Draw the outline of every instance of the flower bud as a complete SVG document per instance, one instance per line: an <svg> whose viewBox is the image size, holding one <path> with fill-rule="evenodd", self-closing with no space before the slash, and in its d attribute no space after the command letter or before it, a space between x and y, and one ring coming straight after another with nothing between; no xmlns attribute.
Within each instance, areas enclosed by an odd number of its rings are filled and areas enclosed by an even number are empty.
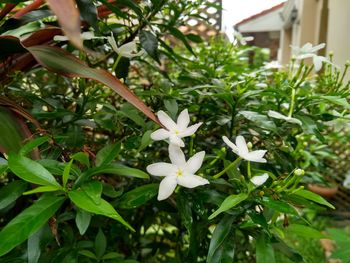
<svg viewBox="0 0 350 263"><path fill-rule="evenodd" d="M305 171L302 169L299 168L294 170L294 175L298 176L302 176L301 177L305 175Z"/></svg>
<svg viewBox="0 0 350 263"><path fill-rule="evenodd" d="M348 67L350 66L350 60L346 60L345 66Z"/></svg>
<svg viewBox="0 0 350 263"><path fill-rule="evenodd" d="M250 151L253 147L252 143L250 142L249 143L248 141L247 146Z"/></svg>
<svg viewBox="0 0 350 263"><path fill-rule="evenodd" d="M264 196L264 191L260 191L259 194L261 197Z"/></svg>

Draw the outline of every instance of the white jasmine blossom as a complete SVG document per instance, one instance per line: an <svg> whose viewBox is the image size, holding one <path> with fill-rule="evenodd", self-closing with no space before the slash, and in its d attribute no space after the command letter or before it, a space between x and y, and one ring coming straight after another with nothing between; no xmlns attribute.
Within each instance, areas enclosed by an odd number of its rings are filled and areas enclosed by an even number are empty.
<svg viewBox="0 0 350 263"><path fill-rule="evenodd" d="M225 143L232 149L232 151L243 159L254 162L265 163L268 161L263 157L267 151L265 150L261 150L249 151L247 144L243 136L237 136L236 139L236 144L232 143L226 136L221 137Z"/></svg>
<svg viewBox="0 0 350 263"><path fill-rule="evenodd" d="M169 139L170 143L182 147L186 146L181 138L189 136L195 133L202 123L201 122L188 127L190 120L187 108L180 113L177 119L177 124L163 111L156 112L161 123L166 129L162 128L157 130L151 134L151 138L156 141L160 140Z"/></svg>
<svg viewBox="0 0 350 263"><path fill-rule="evenodd" d="M287 122L297 124L301 126L302 124L302 122L298 119L291 117L286 116L281 114L281 113L275 111L269 110L267 114L269 115L267 116L277 119L281 119L287 121Z"/></svg>
<svg viewBox="0 0 350 263"><path fill-rule="evenodd" d="M264 68L267 69L279 69L283 68L283 65L281 64L277 61L270 61L272 62L265 63Z"/></svg>
<svg viewBox="0 0 350 263"><path fill-rule="evenodd" d="M81 35L81 39L84 40L90 40L95 38L99 38L100 37L95 37L94 33L89 31L85 32L84 31ZM67 36L59 35L55 35L57 36L54 36L53 40L56 41L68 41L68 40Z"/></svg>
<svg viewBox="0 0 350 263"><path fill-rule="evenodd" d="M346 173L345 178L343 182L343 186L348 189L350 189L350 170Z"/></svg>
<svg viewBox="0 0 350 263"><path fill-rule="evenodd" d="M260 186L266 182L269 177L267 173L263 173L265 174L254 176L249 180L256 186Z"/></svg>
<svg viewBox="0 0 350 263"><path fill-rule="evenodd" d="M248 41L249 42L254 40L254 36L243 36L240 32L235 30L233 33L234 39L237 44L237 42L240 43L242 45L246 45Z"/></svg>
<svg viewBox="0 0 350 263"><path fill-rule="evenodd" d="M313 47L311 43L306 43L303 47L291 46L293 55L296 57L294 58L301 60L307 58L312 58L316 73L318 71L322 68L322 64L323 62L335 65L332 63L326 58L322 56L318 56L317 53L318 50L322 49L327 45L324 43L314 46Z"/></svg>
<svg viewBox="0 0 350 263"><path fill-rule="evenodd" d="M143 55L146 52L142 49L138 52L137 53L137 48L136 39L123 45L119 47L117 45L115 40L113 36L113 34L112 33L110 37L107 37L107 39L112 48L118 55L128 58L132 58L134 57Z"/></svg>
<svg viewBox="0 0 350 263"><path fill-rule="evenodd" d="M206 152L202 151L197 153L193 156L186 162L185 156L180 147L170 144L168 150L169 148L169 155L171 163L160 162L148 165L146 169L148 173L154 176L166 176L161 182L159 187L158 198L159 201L168 198L172 194L178 184L179 185L188 188L193 188L202 185L209 184L209 181L199 176L195 175L201 166Z"/></svg>

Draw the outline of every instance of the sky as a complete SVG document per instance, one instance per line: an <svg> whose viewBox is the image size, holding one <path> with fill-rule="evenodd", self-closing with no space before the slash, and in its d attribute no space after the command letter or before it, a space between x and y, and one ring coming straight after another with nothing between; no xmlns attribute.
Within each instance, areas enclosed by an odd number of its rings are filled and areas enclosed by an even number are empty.
<svg viewBox="0 0 350 263"><path fill-rule="evenodd" d="M278 4L286 0L223 0L223 9L222 26L222 30L226 33L228 37L232 40L233 25L239 22L244 19L249 17L262 11Z"/></svg>

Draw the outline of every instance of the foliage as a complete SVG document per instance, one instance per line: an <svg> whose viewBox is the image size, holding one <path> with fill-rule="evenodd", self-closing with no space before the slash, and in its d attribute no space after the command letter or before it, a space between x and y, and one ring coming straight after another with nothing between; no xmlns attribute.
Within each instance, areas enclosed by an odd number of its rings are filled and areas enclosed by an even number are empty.
<svg viewBox="0 0 350 263"><path fill-rule="evenodd" d="M219 37L207 42L192 34L185 35L178 29L187 17L200 17L199 9L202 5L213 6L211 2L182 0L176 1L155 0L149 1L100 1L71 0L60 6L54 1L32 1L8 1L1 6L0 44L5 47L1 55L1 94L0 105L1 131L0 150L3 154L0 160L1 185L0 192L0 241L1 262L252 262L277 262L281 254L295 262L303 262L303 255L287 241L296 237L318 239L325 236L313 227L303 208L316 211L334 207L327 200L303 188L306 182L329 181L335 156L331 146L343 136L335 131L349 118L349 84L343 84L344 73L328 62L320 75L315 75L310 64L294 60L281 71L264 62L265 53L258 48L231 44ZM195 134L184 138L186 160L201 151L206 151L204 163L197 173L211 183L192 189L179 186L169 198L161 202L156 200L160 179L146 173L146 167L156 162L168 162L168 148L166 143L151 140L152 135L162 122L151 110L165 110L174 120L184 108L191 114L191 123L203 123ZM222 140L222 135L231 140L241 134L247 141L247 149L266 150L267 163L247 161L242 154L236 155ZM129 54L116 54L109 38L113 36L120 51L124 45ZM252 178L269 175L264 184L255 184ZM65 32L67 39L57 37ZM141 46L147 54L139 53Z"/></svg>

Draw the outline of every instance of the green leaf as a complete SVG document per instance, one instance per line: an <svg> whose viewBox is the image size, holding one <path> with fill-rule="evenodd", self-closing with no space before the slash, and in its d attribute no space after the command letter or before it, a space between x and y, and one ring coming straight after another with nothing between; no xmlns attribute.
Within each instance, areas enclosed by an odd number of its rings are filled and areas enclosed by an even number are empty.
<svg viewBox="0 0 350 263"><path fill-rule="evenodd" d="M244 116L247 119L255 123L256 125L261 127L267 130L275 131L277 128L274 122L270 120L269 119L267 116L260 114L256 112L250 111L240 111L239 114Z"/></svg>
<svg viewBox="0 0 350 263"><path fill-rule="evenodd" d="M50 192L62 190L62 187L58 186L46 185L48 186L41 186L29 191L23 193L23 195L28 195L36 193L46 192Z"/></svg>
<svg viewBox="0 0 350 263"><path fill-rule="evenodd" d="M98 28L97 24L98 20L97 13L97 9L93 1L89 0L76 0L76 3L79 9L81 15L83 19L95 29L95 31L98 31Z"/></svg>
<svg viewBox="0 0 350 263"><path fill-rule="evenodd" d="M97 260L97 258L94 253L88 250L81 250L77 253L80 254L89 258Z"/></svg>
<svg viewBox="0 0 350 263"><path fill-rule="evenodd" d="M81 188L90 199L97 205L99 205L101 201L101 196L103 188L102 183L97 181L91 181L87 183L86 183L81 186Z"/></svg>
<svg viewBox="0 0 350 263"><path fill-rule="evenodd" d="M216 254L224 244L226 240L230 234L232 227L232 225L234 218L230 216L225 216L216 227L213 233L210 243L207 258L207 263L209 263L220 262L216 256L215 257Z"/></svg>
<svg viewBox="0 0 350 263"><path fill-rule="evenodd" d="M139 34L139 37L142 48L156 61L159 63L160 63L158 55L158 40L156 36L152 33L148 31L142 30L141 30Z"/></svg>
<svg viewBox="0 0 350 263"><path fill-rule="evenodd" d="M69 163L65 165L62 177L63 185L64 189L65 188L69 178L71 167L72 167L73 159L69 162Z"/></svg>
<svg viewBox="0 0 350 263"><path fill-rule="evenodd" d="M141 141L138 151L142 151L144 149L153 142L152 141L152 140L150 136L153 131L149 130L147 131L143 134L143 135L141 139Z"/></svg>
<svg viewBox="0 0 350 263"><path fill-rule="evenodd" d="M219 214L232 208L238 204L246 199L247 199L248 195L247 193L241 193L237 195L231 195L226 198L222 203L218 209L212 214L210 215L208 219L210 220L214 218Z"/></svg>
<svg viewBox="0 0 350 263"><path fill-rule="evenodd" d="M0 175L2 175L8 168L8 163L6 159L0 157Z"/></svg>
<svg viewBox="0 0 350 263"><path fill-rule="evenodd" d="M196 56L186 37L181 31L174 27L169 27L171 28L168 28L170 33L176 38L183 42L186 47L192 54Z"/></svg>
<svg viewBox="0 0 350 263"><path fill-rule="evenodd" d="M160 184L147 184L149 185L144 185L140 187L138 187L124 194L121 198L118 205L120 208L127 209L132 209L140 206L144 204L156 196L158 191L159 185Z"/></svg>
<svg viewBox="0 0 350 263"><path fill-rule="evenodd" d="M99 230L96 236L95 241L95 250L97 258L97 259L101 259L104 254L106 250L107 242L106 238L101 229L100 227Z"/></svg>
<svg viewBox="0 0 350 263"><path fill-rule="evenodd" d="M0 210L6 207L16 200L16 199L20 197L27 187L27 183L23 181L17 180L16 180L1 188L0 191Z"/></svg>
<svg viewBox="0 0 350 263"><path fill-rule="evenodd" d="M94 168L91 169L86 172L88 175L90 177L94 175L101 174L113 174L121 176L127 176L144 179L149 179L149 175L146 173L138 169L132 168L119 164L109 164L111 165L102 166Z"/></svg>
<svg viewBox="0 0 350 263"><path fill-rule="evenodd" d="M76 153L72 156L71 157L72 159L77 161L86 166L89 168L90 166L90 162L88 154L83 152L80 152Z"/></svg>
<svg viewBox="0 0 350 263"><path fill-rule="evenodd" d="M317 230L313 228L304 225L296 224L291 224L286 228L285 232L288 234L289 233L308 238L311 238L320 239L328 237Z"/></svg>
<svg viewBox="0 0 350 263"><path fill-rule="evenodd" d="M53 195L44 195L32 205L24 210L7 224L0 232L0 256L1 256L7 253L15 247L20 244L39 229L43 225L50 219L62 204L65 198Z"/></svg>
<svg viewBox="0 0 350 263"><path fill-rule="evenodd" d="M38 263L41 253L40 243L42 242L42 238L45 226L45 225L42 227L35 233L28 238L27 245L28 263Z"/></svg>
<svg viewBox="0 0 350 263"><path fill-rule="evenodd" d="M100 166L104 166L110 164L118 155L121 149L121 144L119 141L118 143L112 144L107 145L100 150L96 155L96 158L95 163L97 167Z"/></svg>
<svg viewBox="0 0 350 263"><path fill-rule="evenodd" d="M19 154L24 156L31 152L32 150L48 141L49 139L49 137L47 136L42 136L44 137L39 137L35 139L31 140L22 147L19 153Z"/></svg>
<svg viewBox="0 0 350 263"><path fill-rule="evenodd" d="M191 234L193 221L192 212L192 206L188 199L188 196L185 195L184 191L180 191L176 197L176 201L178 210L183 224L186 228L189 234Z"/></svg>
<svg viewBox="0 0 350 263"><path fill-rule="evenodd" d="M48 46L32 46L27 48L27 49L41 65L54 72L69 77L80 77L89 79L93 79L102 83L111 88L135 107L156 123L160 124L154 113L149 109L143 101L139 98L127 87L118 79L106 70L90 68L83 62L64 50L56 47Z"/></svg>
<svg viewBox="0 0 350 263"><path fill-rule="evenodd" d="M191 34L186 34L186 38L193 42L198 43L202 43L203 41L203 39L198 35L190 33Z"/></svg>
<svg viewBox="0 0 350 263"><path fill-rule="evenodd" d="M75 220L77 226L79 231L80 235L84 235L84 234L88 228L90 224L91 218L91 214L83 210L79 209L77 209L77 212Z"/></svg>
<svg viewBox="0 0 350 263"><path fill-rule="evenodd" d="M304 189L297 191L294 195L300 196L306 199L310 200L319 204L321 204L329 207L333 209L335 209L335 208L332 204L327 201L322 197L314 193L307 190L302 190Z"/></svg>
<svg viewBox="0 0 350 263"><path fill-rule="evenodd" d="M270 198L266 197L264 197L262 201L262 204L269 208L270 208L279 212L284 213L296 215L298 215L297 211L292 206L287 203L280 201L274 200Z"/></svg>
<svg viewBox="0 0 350 263"><path fill-rule="evenodd" d="M256 263L272 263L276 262L275 259L274 251L271 244L269 239L268 238L264 233L261 233L258 237L256 241Z"/></svg>
<svg viewBox="0 0 350 263"><path fill-rule="evenodd" d="M337 96L322 96L319 98L324 99L328 101L337 105L342 106L346 109L350 109L350 105L347 100L348 99Z"/></svg>
<svg viewBox="0 0 350 263"><path fill-rule="evenodd" d="M59 183L55 179L51 173L38 163L26 157L18 155L11 153L13 154L9 154L8 161L9 167L12 172L22 179L29 182L40 185L51 185L60 187Z"/></svg>
<svg viewBox="0 0 350 263"><path fill-rule="evenodd" d="M101 198L100 202L98 205L94 202L92 200L85 192L80 189L76 190L75 190L68 192L68 195L72 202L78 207L88 212L108 217L120 222L121 223L125 226L133 231L135 231L117 212L109 203Z"/></svg>

